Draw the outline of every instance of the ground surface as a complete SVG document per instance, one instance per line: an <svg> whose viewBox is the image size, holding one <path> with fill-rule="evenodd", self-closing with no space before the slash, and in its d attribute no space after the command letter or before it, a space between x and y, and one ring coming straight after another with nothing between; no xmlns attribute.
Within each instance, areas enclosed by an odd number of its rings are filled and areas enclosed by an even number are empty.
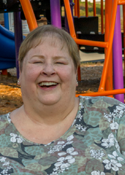
<svg viewBox="0 0 125 175"><path fill-rule="evenodd" d="M20 88L17 84L16 71L16 69L11 69L9 70L9 74L8 76L2 75L0 73L0 114L4 114L13 110L19 107L23 104L21 96L21 92ZM82 81L80 82L79 83L79 87L78 85L76 93L85 93L91 91L95 91L95 93L98 89L99 84L102 71L103 65L98 63L99 64L87 64L81 65L81 77Z"/></svg>

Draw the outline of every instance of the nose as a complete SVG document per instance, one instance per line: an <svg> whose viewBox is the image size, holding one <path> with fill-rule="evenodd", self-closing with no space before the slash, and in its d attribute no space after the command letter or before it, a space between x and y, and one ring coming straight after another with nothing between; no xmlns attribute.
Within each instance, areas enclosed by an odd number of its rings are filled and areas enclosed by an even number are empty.
<svg viewBox="0 0 125 175"><path fill-rule="evenodd" d="M51 63L48 63L44 64L44 66L43 71L42 71L44 75L50 76L55 74L55 72L54 65Z"/></svg>

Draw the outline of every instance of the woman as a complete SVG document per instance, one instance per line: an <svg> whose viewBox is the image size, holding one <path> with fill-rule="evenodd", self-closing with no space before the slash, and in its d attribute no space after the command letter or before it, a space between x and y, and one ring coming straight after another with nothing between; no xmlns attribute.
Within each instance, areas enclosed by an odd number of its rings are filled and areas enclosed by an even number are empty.
<svg viewBox="0 0 125 175"><path fill-rule="evenodd" d="M100 175L118 175L125 174L125 159L124 155L125 147L125 134L124 130L125 126L124 122L125 118L124 112L125 110L125 106L118 101L110 98L102 97L97 97L93 98L89 97L75 97L75 92L77 84L77 68L79 64L79 54L78 47L68 33L63 30L48 25L46 26L39 27L30 33L23 42L20 48L19 55L19 62L20 72L19 83L21 86L22 96L24 105L12 112L1 116L0 123L0 173L3 174L50 175L59 174Z"/></svg>

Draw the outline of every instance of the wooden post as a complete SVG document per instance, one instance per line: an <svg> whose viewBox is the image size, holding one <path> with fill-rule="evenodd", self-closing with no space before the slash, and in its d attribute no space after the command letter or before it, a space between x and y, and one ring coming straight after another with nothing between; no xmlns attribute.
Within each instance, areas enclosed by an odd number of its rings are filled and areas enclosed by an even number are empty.
<svg viewBox="0 0 125 175"><path fill-rule="evenodd" d="M96 16L96 4L95 0L93 0L93 15Z"/></svg>
<svg viewBox="0 0 125 175"><path fill-rule="evenodd" d="M103 32L103 0L101 0L101 32L103 35L104 30Z"/></svg>
<svg viewBox="0 0 125 175"><path fill-rule="evenodd" d="M85 0L85 7L86 13L86 17L88 17L88 2L89 1Z"/></svg>

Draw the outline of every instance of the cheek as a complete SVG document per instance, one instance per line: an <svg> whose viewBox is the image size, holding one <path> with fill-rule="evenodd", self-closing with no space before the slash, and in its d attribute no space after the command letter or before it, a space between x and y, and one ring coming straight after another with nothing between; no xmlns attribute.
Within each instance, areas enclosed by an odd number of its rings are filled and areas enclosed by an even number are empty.
<svg viewBox="0 0 125 175"><path fill-rule="evenodd" d="M29 65L27 66L26 67L24 73L25 78L29 81L32 80L36 79L37 75L38 77L39 72L39 68L38 67L36 68L35 66Z"/></svg>
<svg viewBox="0 0 125 175"><path fill-rule="evenodd" d="M25 97L23 96L28 96L28 98L30 98L30 94L34 94L35 92L35 88L36 88L35 84L37 75L35 69L31 68L31 66L25 66L22 73L20 79L21 77L21 86L22 96Z"/></svg>
<svg viewBox="0 0 125 175"><path fill-rule="evenodd" d="M75 70L71 67L66 66L68 67L64 68L61 68L58 72L60 73L58 73L62 80L62 81L70 84L75 81L76 81L76 75Z"/></svg>

